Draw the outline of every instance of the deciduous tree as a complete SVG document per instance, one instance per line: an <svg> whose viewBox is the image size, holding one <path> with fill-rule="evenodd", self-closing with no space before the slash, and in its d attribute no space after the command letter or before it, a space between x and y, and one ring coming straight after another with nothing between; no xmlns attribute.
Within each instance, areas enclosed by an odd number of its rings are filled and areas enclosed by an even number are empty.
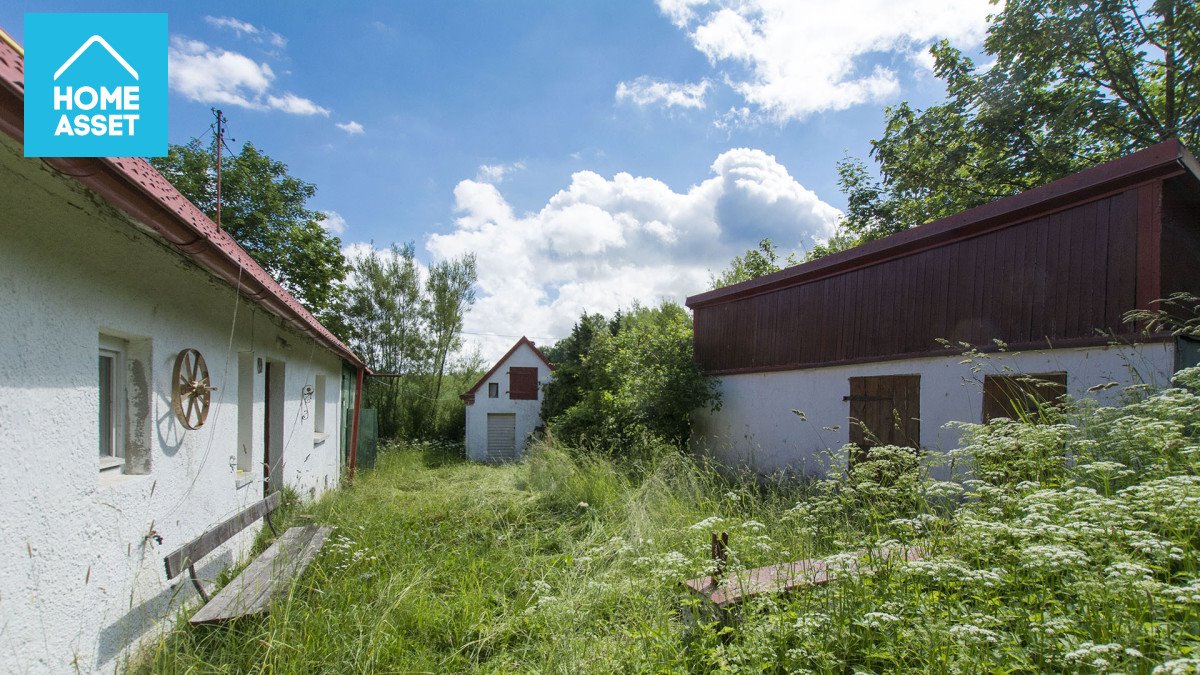
<svg viewBox="0 0 1200 675"><path fill-rule="evenodd" d="M1084 0L1007 0L991 19L984 48L989 62L982 67L944 40L932 48L936 75L947 84L947 101L919 111L906 102L886 109L884 134L872 142L871 156L877 163L881 180L873 179L863 162L848 158L838 165L841 186L848 199L843 246L883 236L1040 185L1066 175L1174 137L1193 147L1200 146L1200 4L1190 0Z"/></svg>

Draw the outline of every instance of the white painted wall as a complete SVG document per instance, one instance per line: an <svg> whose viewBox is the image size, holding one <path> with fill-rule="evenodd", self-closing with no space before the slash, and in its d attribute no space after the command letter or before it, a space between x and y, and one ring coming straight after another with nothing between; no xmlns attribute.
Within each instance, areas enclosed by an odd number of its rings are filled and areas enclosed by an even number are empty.
<svg viewBox="0 0 1200 675"><path fill-rule="evenodd" d="M6 138L0 145L0 396L0 442L5 466L0 475L0 662L8 672L113 671L139 639L155 635L162 619L196 595L184 576L170 583L164 577L162 556L262 496L262 374L239 374L239 353L247 364L262 358L285 362L283 479L306 499L337 486L341 471L336 433L314 445L312 404L303 402L300 390L322 372L328 379L326 424L340 424L340 357L280 324L278 319L236 297L234 291L136 227L72 180L54 175L40 160L20 158L21 148ZM98 469L97 344L102 330L132 339L143 348L128 394L132 404L149 412L141 439L149 467L145 475L100 476ZM200 430L185 431L172 414L170 381L177 352L194 347L204 355L216 388L208 421ZM252 385L251 472L242 482L235 477L239 444L239 379ZM246 551L261 522L205 558L197 570L209 580Z"/></svg>
<svg viewBox="0 0 1200 675"><path fill-rule="evenodd" d="M1122 347L1105 347L988 354L981 362L983 369L977 373L957 355L800 370L720 376L723 406L719 412L696 412L693 445L730 465L746 466L763 473L786 469L814 476L823 472L822 451L839 448L849 442L849 403L842 400L849 395L849 377L916 374L921 375L921 446L932 451L947 451L958 447L960 433L944 426L951 421L981 422L983 401L982 384L986 374L1032 373L1062 371L1068 372L1068 395L1078 398L1091 397L1113 404L1123 388L1118 387L1090 394L1089 387L1109 382L1128 384L1143 382L1160 386L1168 385L1173 368L1174 347L1166 343ZM794 414L792 410L804 411L807 421Z"/></svg>
<svg viewBox="0 0 1200 675"><path fill-rule="evenodd" d="M549 379L551 372L542 359L527 344L521 344L476 391L474 403L466 406L466 447L468 457L475 461L482 461L486 458L487 438L487 413L516 413L516 445L518 454L523 452L529 435L541 424L540 412L543 394L541 388ZM511 367L538 367L538 400L511 400L508 396L508 372ZM499 384L499 398L488 399L489 382Z"/></svg>

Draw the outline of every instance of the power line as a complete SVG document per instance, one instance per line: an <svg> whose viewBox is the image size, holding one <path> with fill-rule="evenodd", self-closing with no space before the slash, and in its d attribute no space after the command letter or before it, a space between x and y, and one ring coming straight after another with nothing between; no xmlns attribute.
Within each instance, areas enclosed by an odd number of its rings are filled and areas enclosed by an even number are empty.
<svg viewBox="0 0 1200 675"><path fill-rule="evenodd" d="M489 337L499 337L517 339L523 337L527 337L533 339L552 341L557 341L563 338L559 337L524 335L514 335L485 332L457 331L457 334L462 335L467 335Z"/></svg>

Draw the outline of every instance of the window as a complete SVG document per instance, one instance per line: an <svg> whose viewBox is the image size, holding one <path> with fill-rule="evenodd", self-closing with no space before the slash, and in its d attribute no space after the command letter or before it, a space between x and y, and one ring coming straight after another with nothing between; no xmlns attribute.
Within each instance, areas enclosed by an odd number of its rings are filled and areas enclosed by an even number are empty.
<svg viewBox="0 0 1200 675"><path fill-rule="evenodd" d="M538 396L537 367L512 367L509 371L509 398L513 400L537 400Z"/></svg>
<svg viewBox="0 0 1200 675"><path fill-rule="evenodd" d="M488 398L499 398L499 387L498 383L493 382L488 384Z"/></svg>
<svg viewBox="0 0 1200 675"><path fill-rule="evenodd" d="M325 425L326 411L326 376L319 374L315 376L315 391L313 399L314 413L314 432L318 434L322 434L322 438L326 431Z"/></svg>
<svg viewBox="0 0 1200 675"><path fill-rule="evenodd" d="M1041 409L1045 404L1057 404L1066 393L1067 376L1065 372L1044 373L1008 376L988 375L984 379L983 421L986 422L994 418L1005 417L1016 420L1037 420Z"/></svg>
<svg viewBox="0 0 1200 675"><path fill-rule="evenodd" d="M863 450L882 445L904 446L916 449L920 447L920 375L890 375L854 377L849 378L850 395L843 399L849 402L849 441Z"/></svg>
<svg viewBox="0 0 1200 675"><path fill-rule="evenodd" d="M99 465L101 471L113 470L119 472L125 462L126 407L125 402L125 345L124 341L101 334L99 342L98 371L98 406L99 412L98 427Z"/></svg>

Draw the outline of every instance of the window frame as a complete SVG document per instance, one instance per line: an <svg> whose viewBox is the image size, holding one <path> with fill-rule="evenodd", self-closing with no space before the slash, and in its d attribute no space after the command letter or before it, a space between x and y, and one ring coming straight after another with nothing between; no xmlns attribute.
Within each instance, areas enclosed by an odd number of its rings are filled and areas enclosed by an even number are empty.
<svg viewBox="0 0 1200 675"><path fill-rule="evenodd" d="M499 383L495 382L488 382L488 390L487 397L490 399L499 399Z"/></svg>
<svg viewBox="0 0 1200 675"><path fill-rule="evenodd" d="M125 377L127 344L124 340L100 333L98 344L98 379L97 383L98 421L97 435L99 458L99 471L123 472L125 464L125 446L127 418L126 412ZM104 408L102 398L104 394L99 381L99 359L110 359L109 385L108 426L107 452L103 451L102 439L103 427L99 420Z"/></svg>

